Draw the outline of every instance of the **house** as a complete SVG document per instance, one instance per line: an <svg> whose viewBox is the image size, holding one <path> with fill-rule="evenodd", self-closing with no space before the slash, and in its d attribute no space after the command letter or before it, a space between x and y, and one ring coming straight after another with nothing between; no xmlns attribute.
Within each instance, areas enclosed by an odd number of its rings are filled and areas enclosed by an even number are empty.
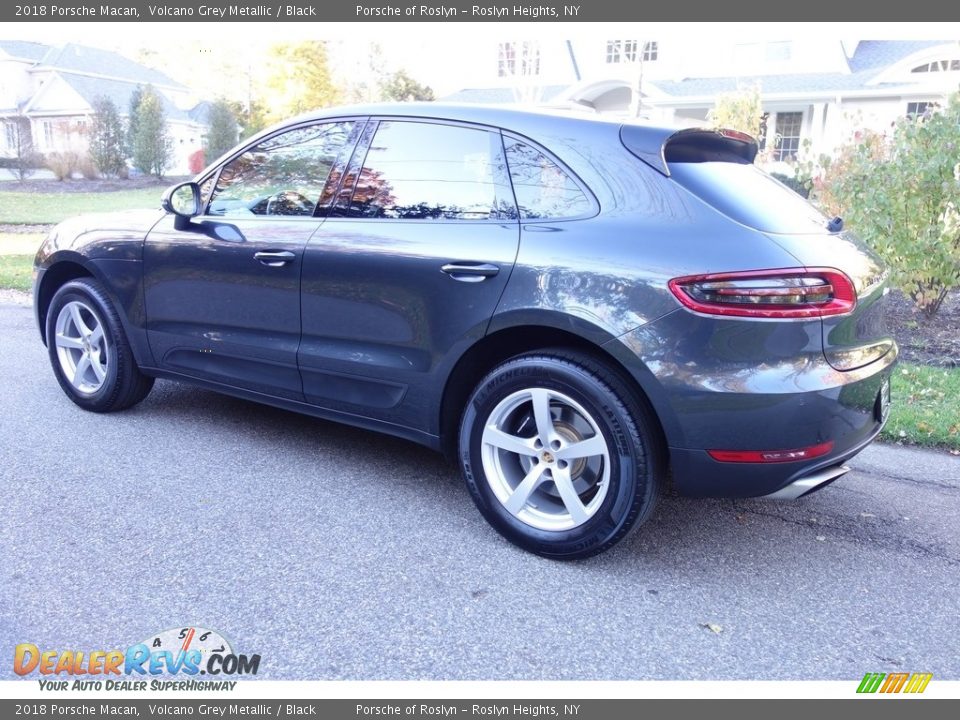
<svg viewBox="0 0 960 720"><path fill-rule="evenodd" d="M101 96L111 99L123 118L127 117L131 95L140 87L153 86L162 102L172 143L172 160L167 172L174 175L188 175L188 157L201 147L207 127L205 119L207 104L198 100L187 87L157 70L146 67L114 52L73 43L55 46L31 42L0 40L0 123L4 127L0 139L0 156L11 157L17 153L17 121L25 122L29 127L34 151L44 154L55 152L85 152L94 101Z"/></svg>
<svg viewBox="0 0 960 720"><path fill-rule="evenodd" d="M960 88L960 44L956 41L846 41L816 38L743 42L724 40L642 39L625 35L615 37L592 33L574 40L490 42L476 54L487 58L470 79L475 85L443 99L468 102L523 103L646 119L681 126L702 125L721 94L757 87L761 95L767 139L767 162L788 164L795 160L804 140L809 140L813 154L830 153L858 128L885 129L900 117L920 115Z"/></svg>

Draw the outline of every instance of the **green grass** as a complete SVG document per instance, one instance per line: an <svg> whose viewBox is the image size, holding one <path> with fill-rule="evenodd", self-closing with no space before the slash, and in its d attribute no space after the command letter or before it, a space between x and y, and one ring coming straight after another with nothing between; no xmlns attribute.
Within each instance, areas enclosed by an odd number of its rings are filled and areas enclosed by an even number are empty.
<svg viewBox="0 0 960 720"><path fill-rule="evenodd" d="M40 233L14 233L0 232L0 255L12 255L35 254L44 238L44 234Z"/></svg>
<svg viewBox="0 0 960 720"><path fill-rule="evenodd" d="M140 208L158 208L163 189L158 187L104 192L53 192L36 193L9 191L0 192L0 224L54 224L72 216L88 213Z"/></svg>
<svg viewBox="0 0 960 720"><path fill-rule="evenodd" d="M901 364L895 369L892 384L892 404L889 419L881 437L887 441L908 443L923 446L940 446L960 451L960 368L946 368Z"/></svg>
<svg viewBox="0 0 960 720"><path fill-rule="evenodd" d="M27 291L31 289L32 279L33 255L0 255L0 288Z"/></svg>

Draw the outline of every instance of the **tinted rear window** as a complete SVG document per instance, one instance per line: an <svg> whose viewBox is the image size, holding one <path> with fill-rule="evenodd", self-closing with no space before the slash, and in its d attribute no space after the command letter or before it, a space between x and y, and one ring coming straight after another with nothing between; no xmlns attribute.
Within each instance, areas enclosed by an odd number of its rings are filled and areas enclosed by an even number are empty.
<svg viewBox="0 0 960 720"><path fill-rule="evenodd" d="M754 166L743 162L694 161L690 162L669 162L671 178L721 212L742 224L765 232L788 234L826 232L827 218L798 194Z"/></svg>

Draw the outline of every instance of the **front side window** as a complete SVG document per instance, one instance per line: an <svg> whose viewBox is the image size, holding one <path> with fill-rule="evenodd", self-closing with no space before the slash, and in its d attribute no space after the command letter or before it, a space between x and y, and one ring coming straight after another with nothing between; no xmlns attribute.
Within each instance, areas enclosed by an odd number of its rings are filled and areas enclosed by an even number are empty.
<svg viewBox="0 0 960 720"><path fill-rule="evenodd" d="M323 189L340 152L345 148L357 123L352 120L319 124L291 130L264 140L232 160L223 167L213 189L207 214L218 216L313 216Z"/></svg>
<svg viewBox="0 0 960 720"><path fill-rule="evenodd" d="M592 210L592 203L568 173L538 149L513 138L504 137L508 165L519 212L521 219L559 219L583 216Z"/></svg>
<svg viewBox="0 0 960 720"><path fill-rule="evenodd" d="M345 214L354 217L412 220L473 220L508 219L516 216L505 175L499 135L485 130L438 124L400 121L381 121L366 156Z"/></svg>

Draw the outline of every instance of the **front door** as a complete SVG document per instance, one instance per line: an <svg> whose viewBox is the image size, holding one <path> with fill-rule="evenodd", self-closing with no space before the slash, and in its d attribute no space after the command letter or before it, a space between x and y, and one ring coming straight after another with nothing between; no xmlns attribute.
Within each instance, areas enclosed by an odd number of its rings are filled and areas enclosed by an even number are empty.
<svg viewBox="0 0 960 720"><path fill-rule="evenodd" d="M148 337L155 361L163 369L212 382L296 400L304 399L297 363L297 350L300 338L300 277L306 244L322 222L321 195L339 155L350 151L361 122L347 120L308 124L261 139L214 171L204 182L206 212L183 229L175 228L173 216L164 219L148 235L144 248L145 305Z"/></svg>

